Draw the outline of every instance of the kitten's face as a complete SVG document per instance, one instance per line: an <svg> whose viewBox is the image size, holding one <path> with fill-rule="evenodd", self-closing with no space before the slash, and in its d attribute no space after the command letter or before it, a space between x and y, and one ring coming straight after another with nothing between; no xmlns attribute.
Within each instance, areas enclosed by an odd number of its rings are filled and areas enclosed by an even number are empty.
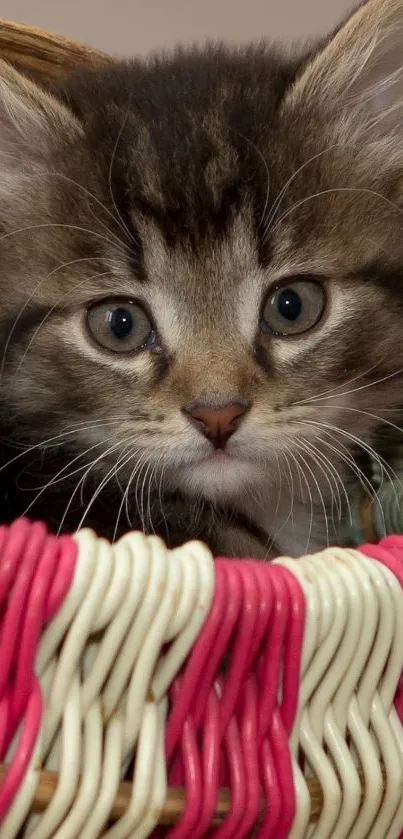
<svg viewBox="0 0 403 839"><path fill-rule="evenodd" d="M352 450L370 441L382 417L400 405L403 362L403 257L400 135L382 116L384 106L352 89L343 104L345 66L359 50L363 21L352 21L316 57L292 64L259 49L237 54L214 48L207 53L182 55L146 66L124 66L70 80L66 96L69 107L56 106L52 119L32 88L27 110L13 118L22 122L16 142L6 106L2 115L4 144L12 150L0 212L4 235L0 242L3 284L2 333L5 349L2 373L6 406L23 438L39 444L64 432L62 443L72 459L85 455L97 476L118 481L144 504L148 487L173 489L219 502L258 498L256 505L288 508L293 500L327 499L349 470ZM42 141L30 162L24 143L24 120ZM27 92L13 75L9 83L16 101L26 101ZM368 3L369 32L375 4L386 12L390 3Z"/></svg>

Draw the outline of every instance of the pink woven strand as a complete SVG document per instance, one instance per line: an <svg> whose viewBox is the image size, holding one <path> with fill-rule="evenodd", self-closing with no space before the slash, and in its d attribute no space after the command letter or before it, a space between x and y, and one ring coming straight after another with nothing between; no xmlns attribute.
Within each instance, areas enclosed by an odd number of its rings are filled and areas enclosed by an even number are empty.
<svg viewBox="0 0 403 839"><path fill-rule="evenodd" d="M194 698L192 710L197 731L203 718L208 696L212 685L217 674L224 656L228 649L229 642L232 637L240 616L243 600L242 580L236 565L231 566L231 562L219 559L216 562L216 568L223 568L227 573L226 606L225 613L222 613L219 630L198 687L197 693Z"/></svg>
<svg viewBox="0 0 403 839"><path fill-rule="evenodd" d="M241 735L241 745L245 760L246 774L246 804L243 816L234 837L238 839L249 836L258 819L260 800L260 788L257 729L257 689L256 680L251 674L244 688L241 703L243 707L239 722Z"/></svg>
<svg viewBox="0 0 403 839"><path fill-rule="evenodd" d="M3 614L0 626L1 637L4 638L7 627L15 631L14 644L19 639L16 658L10 661L10 649L0 649L0 659L3 652L7 670L0 706L1 747L3 755L18 725L23 724L11 762L0 786L0 822L11 805L27 770L38 735L42 716L42 697L39 683L34 673L34 661L41 631L56 605L60 606L69 589L74 573L76 557L75 543L65 538L58 541L56 537L47 535L42 525L23 521L19 527L10 528L11 546L6 542L8 568L16 568L9 595L7 608ZM0 577L2 565L2 556L0 562Z"/></svg>
<svg viewBox="0 0 403 839"><path fill-rule="evenodd" d="M277 698L281 667L284 640L287 624L290 605L289 591L279 566L271 566L271 574L275 597L271 621L270 639L266 645L265 653L261 669L261 678L259 675L260 689L260 702L258 714L259 738L261 742L269 726Z"/></svg>
<svg viewBox="0 0 403 839"><path fill-rule="evenodd" d="M403 559L403 535L399 535L398 534L385 536L380 542L380 545L395 554L399 559Z"/></svg>
<svg viewBox="0 0 403 839"><path fill-rule="evenodd" d="M254 642L250 651L250 656L249 669L255 669L255 660L263 648L266 640L268 628L273 606L274 596L270 573L267 573L268 564L253 560L249 560L249 565L256 578L259 590L259 597L258 618L255 630Z"/></svg>
<svg viewBox="0 0 403 839"><path fill-rule="evenodd" d="M36 523L30 526L30 530L23 542L20 538L20 532L16 532L15 537L20 552L16 577L9 591L7 607L1 623L0 638L0 694L4 691L10 677L10 669L14 661L15 652L20 643L20 633L32 582L46 539L46 529L43 524ZM25 528L25 522L21 526Z"/></svg>
<svg viewBox="0 0 403 839"><path fill-rule="evenodd" d="M202 673L211 651L217 640L217 635L221 620L227 605L227 596L226 573L224 568L216 568L216 584L213 602L210 612L194 645L184 670L183 677L180 683L180 691L177 698L171 708L166 727L165 750L168 763L171 761L180 738L184 722L189 713L193 699L197 691Z"/></svg>
<svg viewBox="0 0 403 839"><path fill-rule="evenodd" d="M25 519L17 519L10 527L0 527L0 550L1 554L0 573L0 608L2 607L5 600L8 596L12 586L18 569L20 558L29 534L31 530L31 525L29 521Z"/></svg>
<svg viewBox="0 0 403 839"><path fill-rule="evenodd" d="M291 827L294 820L296 808L296 801L291 757L288 740L287 732L283 724L281 717L280 711L277 707L273 713L269 735L272 753L276 769L277 778L279 783L281 799L281 804L280 815L276 825L275 835L276 839L285 839Z"/></svg>
<svg viewBox="0 0 403 839"><path fill-rule="evenodd" d="M49 535L43 547L42 555L38 563L30 593L24 617L20 644L18 649L15 669L16 673L12 699L8 738L9 743L19 719L24 712L28 699L34 674L34 662L39 636L44 624L44 614L46 599L52 583L57 563L60 559L60 547L56 537Z"/></svg>
<svg viewBox="0 0 403 839"><path fill-rule="evenodd" d="M185 837L193 835L193 831L196 827L201 810L204 790L200 759L197 745L195 727L193 719L190 715L184 722L181 739L181 754L184 770L185 807L180 819L175 826L168 833L169 839L185 839ZM172 690L173 700L177 700L180 693L180 676L174 684Z"/></svg>
<svg viewBox="0 0 403 839"><path fill-rule="evenodd" d="M201 837L208 828L218 795L217 783L230 786L231 806L224 823L212 833L220 839L241 839L249 834L258 817L261 784L265 793L267 807L259 833L263 837L286 837L295 816L295 794L288 736L292 728L297 707L302 644L305 621L305 601L301 587L291 572L279 566L265 565L254 561L219 558L216 562L217 581L221 577L221 597L217 592L213 606L199 637L205 634L203 656L195 655L196 644L184 669L168 720L168 728L172 720L179 721L181 716L177 709L185 699L188 726L192 718L195 725L194 734L201 728L201 739L194 739L201 749L199 764L201 768L200 781L207 804L198 811L200 821L190 819L187 806L180 823L180 838ZM225 658L226 662L216 704L220 731L215 728L217 721L210 717L212 738L206 739L207 712L212 694L212 683ZM187 782L182 773L185 762L183 747L169 773L170 782ZM212 771L208 775L205 750L208 746L214 755ZM218 772L219 756L228 769ZM182 691L186 681L194 693ZM280 708L278 702L280 678L282 683ZM190 800L194 801L194 790Z"/></svg>
<svg viewBox="0 0 403 839"><path fill-rule="evenodd" d="M229 719L240 701L243 709L242 698L247 683L248 671L256 655L269 620L272 603L272 589L267 584L267 574L265 574L266 586L261 585L262 575L257 573L257 563L250 561L228 561L220 558L218 567L226 569L229 588L234 590L234 583L229 582L231 577L236 579L235 589L238 593L238 580L240 578L242 599L239 617L233 629L235 633L231 649L228 670L224 678L221 677L219 730L215 732L216 759L210 769L210 775L203 771L204 781L203 785L204 793L203 799L209 802L201 820L196 827L197 836L202 836L207 829L214 811L218 793L219 746L224 736ZM247 762L243 769L247 786L251 793L246 796L246 805L242 820L247 828L257 817L259 802L259 790L257 740L249 739L248 744L242 738L241 762L247 754ZM253 720L247 716L252 712L250 699L241 720L241 738L243 731L253 730ZM235 817L237 812L236 808L229 824L237 835L242 835L242 824L237 827ZM202 720L203 730L203 746L201 758L203 767L208 766L204 750L206 717ZM170 773L170 779L180 782L179 760L174 771ZM253 756L256 767L255 777L250 769ZM223 749L228 753L229 744L224 742ZM229 783L230 777L225 772L225 782ZM222 647L222 639L218 639L217 646ZM222 635L228 635L228 624L225 630ZM221 659L225 652L225 646L221 653ZM213 694L210 688L209 702Z"/></svg>
<svg viewBox="0 0 403 839"><path fill-rule="evenodd" d="M203 797L202 806L198 823L195 827L192 836L188 839L200 839L207 833L212 821L216 808L218 799L219 779L220 751L219 705L215 685L209 695L203 728L202 751Z"/></svg>
<svg viewBox="0 0 403 839"><path fill-rule="evenodd" d="M255 631L259 615L259 588L257 579L251 564L247 561L233 562L229 568L229 573L238 573L241 579L242 587L242 603L237 628L236 636L231 654L229 667L225 678L222 697L220 703L220 726L223 737L230 718L234 712L242 684L247 680L247 669L251 662L251 653L255 645Z"/></svg>
<svg viewBox="0 0 403 839"><path fill-rule="evenodd" d="M230 807L229 811L222 824L216 828L212 830L212 835L217 839L231 839L236 832L240 824L245 810L246 802L246 778L247 770L241 745L238 726L235 717L232 717L226 729L224 740L225 753L229 769Z"/></svg>
<svg viewBox="0 0 403 839"><path fill-rule="evenodd" d="M260 776L263 789L263 793L266 806L265 815L257 833L258 839L268 839L275 836L275 830L280 818L281 806L282 806L281 791L274 759L270 746L269 739L265 738L261 744L259 752Z"/></svg>
<svg viewBox="0 0 403 839"><path fill-rule="evenodd" d="M22 730L13 759L2 780L0 787L0 825L12 803L26 774L39 731L43 707L41 690L36 678L33 683L31 692L23 722Z"/></svg>
<svg viewBox="0 0 403 839"><path fill-rule="evenodd" d="M9 568L13 565L14 575L3 611L0 624L0 692L1 700L0 759L3 759L7 748L14 677L15 651L21 648L20 636L29 590L46 536L46 529L41 525L34 526L24 520L13 524L10 529L9 539L5 546L6 562ZM8 562L12 556L12 563Z"/></svg>
<svg viewBox="0 0 403 839"><path fill-rule="evenodd" d="M53 618L62 605L73 581L77 559L77 543L68 535L61 535L58 539L59 550L60 554L56 572L46 599L44 615L44 625Z"/></svg>
<svg viewBox="0 0 403 839"><path fill-rule="evenodd" d="M235 567L227 566L225 562L216 563L217 584L216 593L222 605L214 635L205 634L209 641L208 651L204 644L203 649L205 661L202 669L197 657L190 659L181 682L182 688L176 696L176 700L171 711L173 716L175 712L175 707L181 707L182 711L187 704L194 723L196 732L198 732L205 714L209 694L213 687L214 681L227 648L239 615L242 603L242 586L240 574ZM175 767L171 767L171 777L179 781L179 757ZM213 603L213 609L205 624L209 627L216 625ZM186 679L194 691L192 696L182 687ZM198 679L193 676L189 679L189 674L196 673L200 670ZM220 731L220 740L224 733ZM171 722L168 718L168 727Z"/></svg>

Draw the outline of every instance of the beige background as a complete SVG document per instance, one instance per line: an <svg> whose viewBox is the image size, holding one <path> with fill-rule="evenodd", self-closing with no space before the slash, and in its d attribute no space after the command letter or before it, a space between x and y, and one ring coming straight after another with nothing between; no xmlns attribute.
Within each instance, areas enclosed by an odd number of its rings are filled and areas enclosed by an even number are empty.
<svg viewBox="0 0 403 839"><path fill-rule="evenodd" d="M283 39L305 38L332 28L353 4L355 0L0 0L0 17L37 25L88 43L111 52L126 55L146 52L151 49L176 43L200 40L210 37L237 41L264 36Z"/></svg>

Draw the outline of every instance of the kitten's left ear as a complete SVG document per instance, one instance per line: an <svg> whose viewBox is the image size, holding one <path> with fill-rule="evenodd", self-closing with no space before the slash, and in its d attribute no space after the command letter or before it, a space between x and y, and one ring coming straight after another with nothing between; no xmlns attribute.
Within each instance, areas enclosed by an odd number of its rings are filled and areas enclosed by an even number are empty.
<svg viewBox="0 0 403 839"><path fill-rule="evenodd" d="M5 173L10 169L23 170L47 158L50 150L57 143L68 141L81 134L82 128L71 112L55 98L17 71L6 62L0 59L0 169Z"/></svg>
<svg viewBox="0 0 403 839"><path fill-rule="evenodd" d="M357 119L361 113L364 120L384 134L400 129L403 137L403 0L365 0L318 53L309 61L296 81L286 100L286 105L302 101L319 105L330 115L352 115L351 124L357 126Z"/></svg>

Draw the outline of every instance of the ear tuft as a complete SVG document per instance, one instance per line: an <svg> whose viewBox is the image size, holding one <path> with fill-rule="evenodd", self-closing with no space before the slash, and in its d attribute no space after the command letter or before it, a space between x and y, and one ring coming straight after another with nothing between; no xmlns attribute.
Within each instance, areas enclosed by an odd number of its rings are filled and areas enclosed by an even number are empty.
<svg viewBox="0 0 403 839"><path fill-rule="evenodd" d="M68 109L55 98L18 72L4 61L0 59L0 167L5 171L11 169L25 170L46 160L52 147L59 140L69 141L81 133L80 125Z"/></svg>
<svg viewBox="0 0 403 839"><path fill-rule="evenodd" d="M319 103L328 113L351 114L353 125L361 115L369 132L383 134L403 130L403 0L368 0L361 4L322 49L306 66L294 86L288 98L291 102L300 101Z"/></svg>

